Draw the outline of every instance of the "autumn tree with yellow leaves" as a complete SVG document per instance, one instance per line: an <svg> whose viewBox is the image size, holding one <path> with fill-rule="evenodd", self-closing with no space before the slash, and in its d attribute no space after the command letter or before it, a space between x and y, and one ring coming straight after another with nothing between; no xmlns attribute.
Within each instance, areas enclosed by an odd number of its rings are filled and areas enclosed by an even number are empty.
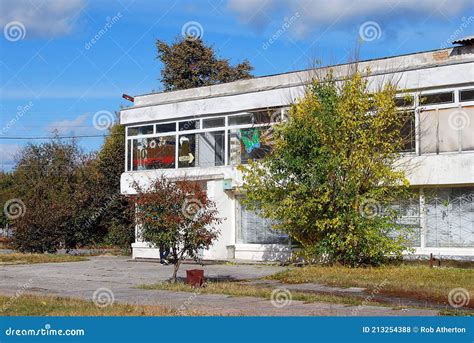
<svg viewBox="0 0 474 343"><path fill-rule="evenodd" d="M300 245L307 261L322 261L353 266L364 265L377 265L400 255L407 245L407 230L396 222L400 214L390 205L408 194L408 183L401 168L395 168L405 141L401 131L408 117L397 109L394 100L397 90L396 85L389 82L375 90L369 90L368 80L359 72L355 72L349 79L336 81L331 72L323 78L313 78L303 97L290 107L288 120L273 127L274 149L265 158L241 167L244 179L243 190L246 194L245 204L276 223L274 228L288 234L292 240Z"/></svg>

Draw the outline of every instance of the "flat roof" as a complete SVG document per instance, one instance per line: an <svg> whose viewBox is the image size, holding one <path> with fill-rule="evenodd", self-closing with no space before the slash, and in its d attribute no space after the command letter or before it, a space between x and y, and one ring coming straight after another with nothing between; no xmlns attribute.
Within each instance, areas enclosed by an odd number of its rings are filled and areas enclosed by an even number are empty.
<svg viewBox="0 0 474 343"><path fill-rule="evenodd" d="M452 64L471 63L474 59L474 45L467 45L400 55L339 64L269 75L265 75L226 83L174 91L149 93L135 96L135 102L133 106L121 110L123 111L148 106L172 103L232 95L249 93L307 84L312 73L326 73L330 70L334 71L335 79L342 79L350 74L350 69L357 65L360 70L370 69L370 76L388 74Z"/></svg>

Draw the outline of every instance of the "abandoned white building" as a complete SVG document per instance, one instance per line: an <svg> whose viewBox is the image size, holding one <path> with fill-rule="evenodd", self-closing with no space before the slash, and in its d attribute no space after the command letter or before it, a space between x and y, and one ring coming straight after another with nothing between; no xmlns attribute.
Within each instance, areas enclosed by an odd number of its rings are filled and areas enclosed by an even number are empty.
<svg viewBox="0 0 474 343"><path fill-rule="evenodd" d="M267 130L269 121L278 120L288 106L303 94L309 71L299 71L192 89L136 96L134 105L121 111L120 120L126 127L126 169L121 178L121 193L133 195L132 181L136 181L144 185L152 178L164 173L167 177L176 178L185 176L202 180L209 197L216 202L220 216L224 218L219 239L210 249L202 252L203 259L270 260L284 258L290 251L287 236L273 230L270 222L241 206L236 188L242 180L236 166L250 159L263 157L269 149ZM413 243L416 255L430 255L474 259L474 37L468 37L451 48L359 62L360 71L370 67L370 85L376 85L392 76L406 95L396 100L400 106L411 110L412 118L405 129L409 141L401 157L408 159L407 177L417 197L417 201L403 207L403 222L415 228ZM138 234L136 242L132 244L134 258L155 258L159 256L158 250L141 241ZM350 63L317 69L320 75L332 68L336 78L344 78L351 68ZM265 115L269 110L273 113L270 117Z"/></svg>

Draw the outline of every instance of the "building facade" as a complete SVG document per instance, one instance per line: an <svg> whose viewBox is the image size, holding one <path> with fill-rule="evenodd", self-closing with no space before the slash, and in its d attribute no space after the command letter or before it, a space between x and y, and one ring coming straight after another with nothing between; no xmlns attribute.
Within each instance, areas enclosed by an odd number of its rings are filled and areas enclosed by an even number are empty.
<svg viewBox="0 0 474 343"><path fill-rule="evenodd" d="M201 252L203 259L281 260L288 257L291 251L286 235L273 231L269 221L246 209L240 202L242 195L236 190L242 181L237 166L250 160L263 157L271 148L271 138L268 133L269 124L284 119L287 108L301 96L307 83L316 72L320 77L332 69L336 78L341 80L353 70L354 65L345 64L329 67L244 80L218 85L164 93L148 94L135 97L134 105L121 111L120 120L126 127L126 166L121 178L121 193L130 195L134 194L133 181L145 186L154 178L161 175L174 179L185 177L201 181L223 219L220 237L210 249ZM398 105L412 116L403 131L408 138L405 150L399 157L415 195L415 201L399 204L403 223L414 228L413 246L417 255L474 259L474 48L473 41L466 40L461 46L445 49L359 62L359 71L370 67L369 86L374 88L388 80L395 81L403 92L396 100ZM159 258L159 252L141 240L137 229L136 242L132 244L134 258Z"/></svg>

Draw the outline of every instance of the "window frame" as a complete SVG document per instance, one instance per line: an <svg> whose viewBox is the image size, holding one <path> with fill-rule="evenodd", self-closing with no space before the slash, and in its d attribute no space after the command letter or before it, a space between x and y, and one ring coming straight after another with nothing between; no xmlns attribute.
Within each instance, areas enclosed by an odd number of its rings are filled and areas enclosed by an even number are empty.
<svg viewBox="0 0 474 343"><path fill-rule="evenodd" d="M258 109L247 111L240 111L229 113L220 113L212 115L198 116L191 116L183 118L178 118L174 120L167 119L167 120L151 122L143 122L131 125L126 125L125 136L125 172L133 172L130 167L133 160L133 145L130 155L131 162L128 157L128 139L134 139L155 137L175 135L177 142L180 134L192 134L225 130L225 162L223 166L215 166L218 167L224 167L231 166L229 159L229 132L233 129L240 129L254 127L262 127L277 124L278 122L255 124L251 124L229 125L229 119L235 116L252 114L261 111L274 111L279 110L281 114L281 119L285 119L285 113L289 108L289 106L281 106ZM420 132L421 128L420 117L420 113L424 111L440 109L447 109L460 107L474 106L474 100L460 101L460 92L466 90L474 90L474 86L471 84L460 87L441 87L434 89L420 89L408 91L402 91L396 94L396 98L402 98L406 96L414 97L413 106L401 107L396 108L402 111L414 110L415 115L415 151L405 152L401 152L401 155L422 155L420 142L421 136ZM453 92L453 102L434 104L420 104L420 100L422 96L436 94L446 92ZM128 136L128 128L145 126L148 125L153 125L153 134ZM187 121L194 120L199 121L200 129L178 131L179 122ZM209 128L203 128L203 120L208 119L214 119L219 117L224 117L224 126ZM156 125L175 123L175 131L163 133L156 133ZM178 161L178 146L176 149L176 161ZM439 154L448 154L454 152L442 152ZM423 155L430 155L434 153L423 153ZM178 162L174 168L178 170ZM188 167L191 168L200 168L198 167Z"/></svg>
<svg viewBox="0 0 474 343"><path fill-rule="evenodd" d="M176 142L179 142L179 136L212 132L224 131L224 165L220 166L214 166L211 168L230 167L228 152L228 139L230 130L237 129L242 129L254 127L265 127L276 124L278 122L255 124L251 123L247 124L233 125L229 125L229 118L235 116L251 114L256 111L241 111L243 112L238 112L223 114L219 114L200 117L192 117L169 120L159 121L148 123L143 123L126 126L125 135L125 152L126 156L125 160L125 171L133 173L138 171L133 170L133 139L150 138L154 138L166 136L175 136ZM146 126L153 125L153 134L144 134L128 136L128 128L135 127ZM224 117L224 126L208 128L203 128L203 121L207 119L214 119ZM179 131L179 122L194 121L195 120L199 122L200 129L186 130ZM169 124L171 123L175 123L175 131L160 133L156 133L156 126L162 124ZM206 167L179 167L179 147L176 143L175 154L175 168L166 169L166 170L181 169L208 168ZM261 109L260 111L274 111L279 110L281 113L281 118L284 118L284 112L288 110L288 106L284 106L282 107ZM128 158L128 141L132 139L130 157L130 162ZM146 171L147 169L139 171Z"/></svg>

